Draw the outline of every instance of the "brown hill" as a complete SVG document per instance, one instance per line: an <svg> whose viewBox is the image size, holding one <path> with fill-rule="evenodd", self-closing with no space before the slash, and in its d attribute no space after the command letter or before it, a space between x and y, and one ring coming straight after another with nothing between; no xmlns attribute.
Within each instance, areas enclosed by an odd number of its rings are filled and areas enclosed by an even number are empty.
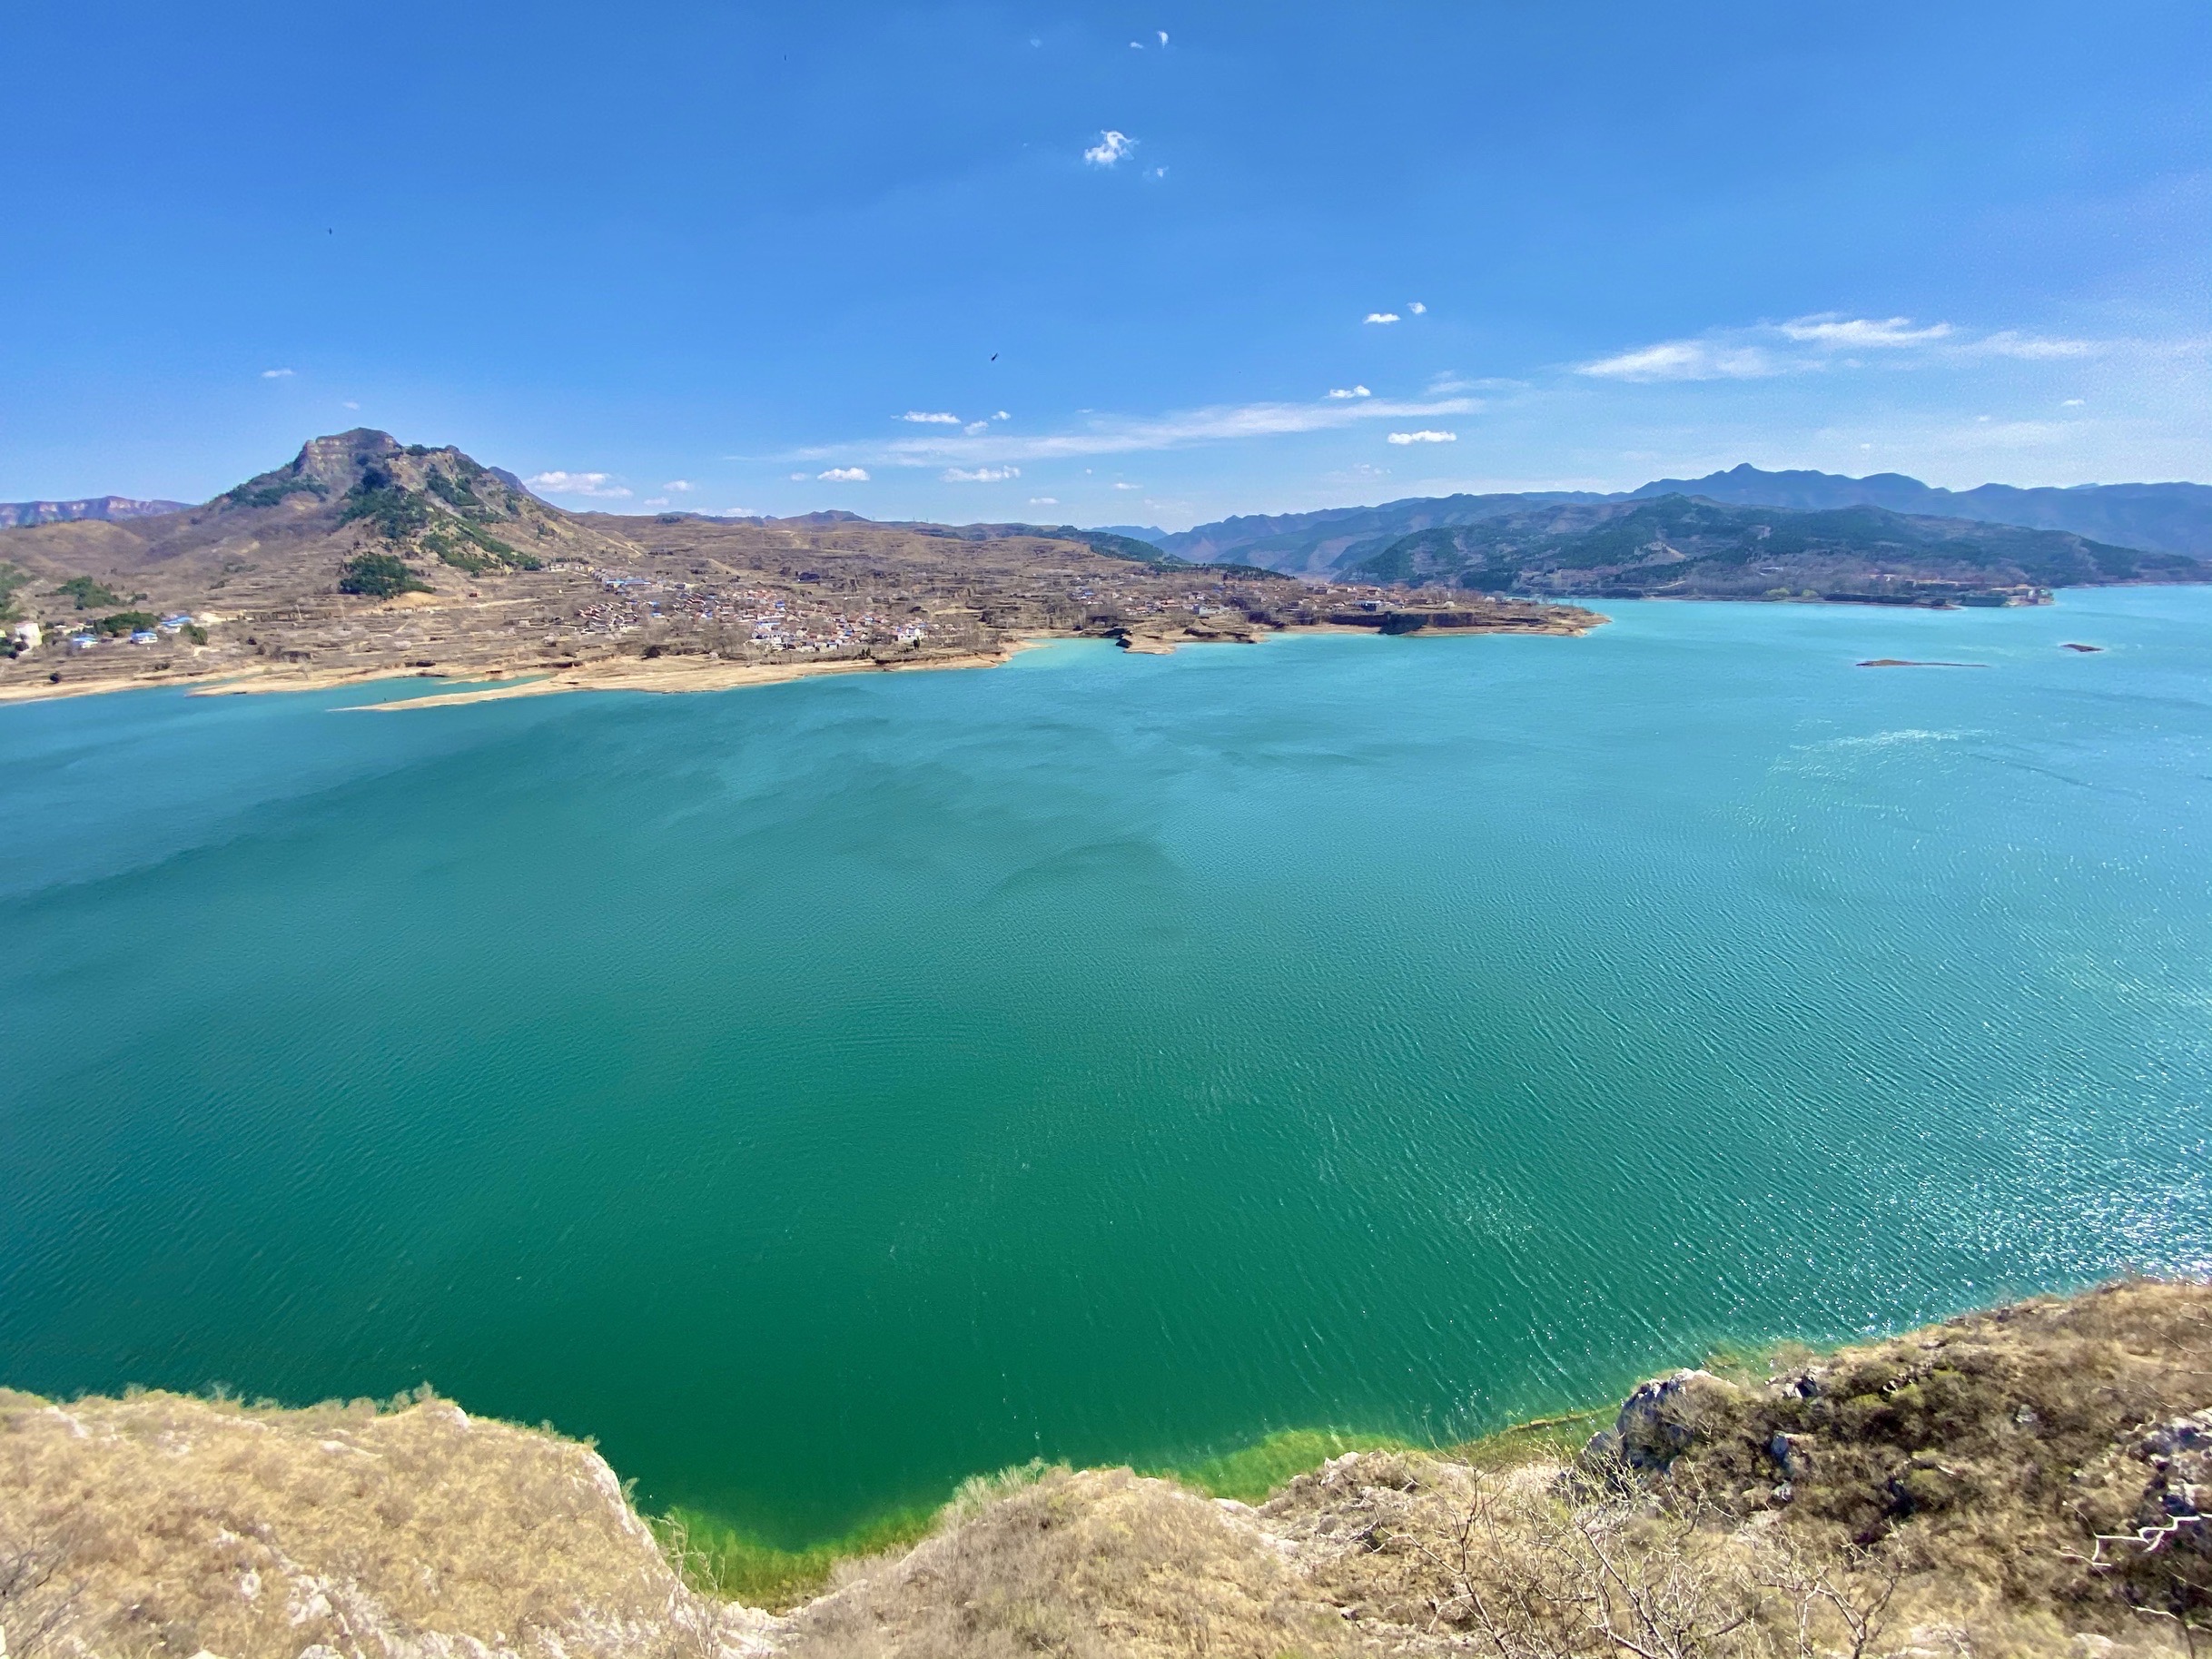
<svg viewBox="0 0 2212 1659"><path fill-rule="evenodd" d="M245 481L201 507L122 520L84 519L29 527L0 536L0 555L39 578L95 577L143 593L153 605L189 604L220 587L234 605L336 588L348 560L379 551L428 566L432 581L439 565L468 578L538 568L557 558L624 561L636 550L619 537L588 528L452 447L402 446L387 433L359 429L308 441L290 463Z"/></svg>

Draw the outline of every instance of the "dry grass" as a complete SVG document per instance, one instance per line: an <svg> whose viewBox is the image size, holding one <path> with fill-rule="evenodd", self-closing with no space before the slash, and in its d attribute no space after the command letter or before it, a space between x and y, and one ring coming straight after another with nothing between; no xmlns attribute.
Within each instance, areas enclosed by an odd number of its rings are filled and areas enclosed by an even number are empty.
<svg viewBox="0 0 2212 1659"><path fill-rule="evenodd" d="M849 1565L830 1594L795 1615L789 1654L799 1659L1020 1659L1047 1654L1058 1659L1264 1659L1358 1651L1341 1617L1320 1604L1243 1510L1128 1471L1034 1469L971 1491L951 1510L945 1529L903 1558Z"/></svg>
<svg viewBox="0 0 2212 1659"><path fill-rule="evenodd" d="M1033 1466L969 1485L913 1549L836 1566L829 1592L779 1621L686 1590L588 1447L468 1417L443 1401L290 1412L157 1395L59 1406L0 1393L0 1618L15 1656L217 1653L232 1659L725 1658L775 1652L798 1659L1262 1659L1482 1654L1496 1659L2123 1659L2196 1651L2211 1608L2212 1289L2137 1282L2000 1310L1822 1358L1790 1354L1771 1378L1684 1373L1624 1408L1613 1452L1575 1457L1559 1442L1581 1426L1564 1418L1454 1453L1355 1450L1291 1481L1257 1510L1127 1471Z"/></svg>
<svg viewBox="0 0 2212 1659"><path fill-rule="evenodd" d="M291 1659L319 1645L346 1655L442 1654L471 1644L519 1655L674 1655L698 1649L720 1613L680 1585L604 1461L585 1445L469 1417L434 1397L380 1411L370 1402L287 1411L158 1393L63 1405L0 1392L0 1615L13 1659L73 1653L191 1655L206 1649L230 1659ZM9 1594L8 1563L35 1564Z"/></svg>

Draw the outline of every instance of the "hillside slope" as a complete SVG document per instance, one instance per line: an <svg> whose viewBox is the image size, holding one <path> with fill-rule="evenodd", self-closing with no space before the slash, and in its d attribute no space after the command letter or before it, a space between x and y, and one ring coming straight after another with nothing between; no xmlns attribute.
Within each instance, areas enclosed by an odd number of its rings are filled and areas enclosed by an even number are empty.
<svg viewBox="0 0 2212 1659"><path fill-rule="evenodd" d="M57 1404L0 1392L0 1617L14 1659L93 1654L241 1659L730 1659L775 1654L796 1659L1166 1659L1490 1654L1501 1659L1723 1659L2030 1654L2103 1659L2178 1653L2212 1632L2212 1299L2205 1285L2137 1282L1971 1315L1896 1338L1727 1375L1685 1370L1639 1387L1580 1457L1539 1426L1460 1448L1348 1453L1250 1507L1122 1471L1032 1466L967 1485L921 1545L841 1567L827 1593L778 1617L716 1601L679 1578L595 1452L551 1436L481 1422L433 1397L292 1411L158 1394ZM678 1559L696 1583L713 1564Z"/></svg>
<svg viewBox="0 0 2212 1659"><path fill-rule="evenodd" d="M1358 562L1406 534L1443 526L1470 524L1561 504L1601 505L1679 495L1723 503L1812 512L1868 506L1901 514L2058 531L2118 547L2212 560L2212 486L2187 483L2127 484L2025 489L1994 484L1953 493L1895 473L1854 479L1810 471L1765 472L1747 465L1693 480L1662 479L1626 493L1550 492L1412 498L1380 504L1292 514L1232 518L1153 539L1167 552L1192 560L1247 562L1299 574L1321 573Z"/></svg>
<svg viewBox="0 0 2212 1659"><path fill-rule="evenodd" d="M2029 489L1990 483L1958 492L1892 472L1855 478L1808 470L1763 471L1747 464L1694 479L1660 479L1631 491L1631 499L1680 494L1734 504L1823 510L1866 505L1910 515L1940 517L2063 531L2127 548L2212 558L2212 486L2187 482L2127 483Z"/></svg>
<svg viewBox="0 0 2212 1659"><path fill-rule="evenodd" d="M467 578L535 568L557 558L622 560L635 552L624 540L590 528L452 447L404 446L384 432L358 429L308 441L291 462L245 481L201 507L122 520L83 520L26 528L0 537L0 555L37 576L93 575L144 588L154 604L187 600L221 578L224 588L250 595L334 588L348 560L364 552L387 554L420 566L417 579L434 577L439 566Z"/></svg>
<svg viewBox="0 0 2212 1659"><path fill-rule="evenodd" d="M2212 566L2180 556L2116 548L2063 532L1900 515L1867 506L1813 512L1724 505L1687 496L1669 495L1647 500L1529 506L1474 521L1416 531L1338 565L1345 578L1397 583L1435 583L1475 590L1740 598L1819 597L1934 601L1968 592L2138 581L2212 580Z"/></svg>
<svg viewBox="0 0 2212 1659"><path fill-rule="evenodd" d="M518 682L452 696L542 695L569 689L713 690L813 674L999 664L1035 636L1081 634L1153 653L1190 642L1249 641L1282 627L1348 625L1404 630L1578 634L1602 619L1573 607L1441 598L1387 602L1379 589L1307 585L1265 569L1189 565L1134 538L1065 526L877 524L843 511L778 519L568 513L536 499L516 478L446 446L403 445L385 433L360 430L310 440L292 459L187 511L127 520L81 519L0 531L0 700L217 680L225 691L323 686L407 675Z"/></svg>

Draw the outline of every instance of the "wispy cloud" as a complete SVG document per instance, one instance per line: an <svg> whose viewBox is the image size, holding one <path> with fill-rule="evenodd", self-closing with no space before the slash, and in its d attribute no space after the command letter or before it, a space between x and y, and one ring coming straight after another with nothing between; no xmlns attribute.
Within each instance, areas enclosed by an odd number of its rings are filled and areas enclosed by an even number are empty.
<svg viewBox="0 0 2212 1659"><path fill-rule="evenodd" d="M1405 446L1418 443L1442 443L1457 441L1457 433L1437 430L1423 430L1405 432L1390 432L1387 439L1393 445Z"/></svg>
<svg viewBox="0 0 2212 1659"><path fill-rule="evenodd" d="M1407 309L1410 313L1416 315L1425 314L1427 309L1425 303L1417 301L1408 302Z"/></svg>
<svg viewBox="0 0 2212 1659"><path fill-rule="evenodd" d="M1880 320L1843 318L1832 313L1797 319L1776 325L1779 332L1791 341L1853 349L1882 349L1913 345L1948 338L1956 331L1950 323L1939 322L1918 328L1910 318L1899 317Z"/></svg>
<svg viewBox="0 0 2212 1659"><path fill-rule="evenodd" d="M970 469L950 468L940 473L942 481L971 483L999 482L1019 478L1022 474L1019 466L984 467Z"/></svg>
<svg viewBox="0 0 2212 1659"><path fill-rule="evenodd" d="M1577 372L1586 376L1633 381L1692 380L1762 378L1784 371L1772 353L1757 346L1733 344L1714 340L1686 340L1662 342L1578 365Z"/></svg>
<svg viewBox="0 0 2212 1659"><path fill-rule="evenodd" d="M819 481L846 482L869 482L870 475L864 468L854 467L832 468L820 472L815 476Z"/></svg>
<svg viewBox="0 0 2212 1659"><path fill-rule="evenodd" d="M1056 506L1060 504L1057 499L1047 496L1042 497L1030 498L1027 504L1034 506Z"/></svg>
<svg viewBox="0 0 2212 1659"><path fill-rule="evenodd" d="M1160 44L1164 47L1169 44L1170 36L1166 30L1157 30L1156 34Z"/></svg>
<svg viewBox="0 0 2212 1659"><path fill-rule="evenodd" d="M1112 488L1120 491L1140 491L1145 487L1140 483L1125 481L1117 481L1113 483Z"/></svg>
<svg viewBox="0 0 2212 1659"><path fill-rule="evenodd" d="M1371 391L1363 384L1356 384L1349 389L1331 389L1327 395L1330 400L1354 400L1372 397Z"/></svg>
<svg viewBox="0 0 2212 1659"><path fill-rule="evenodd" d="M954 413L940 411L935 412L916 410L908 410L897 419L908 423L926 425L961 425L961 417Z"/></svg>
<svg viewBox="0 0 2212 1659"><path fill-rule="evenodd" d="M1099 143L1081 153L1083 160L1093 166L1111 167L1129 156L1138 145L1139 141L1115 130L1101 130Z"/></svg>
<svg viewBox="0 0 2212 1659"><path fill-rule="evenodd" d="M2099 343L2084 340L2035 336L2013 331L2000 331L1967 344L1962 350L1970 354L2004 357L2029 360L2038 360L2085 357L2097 353Z"/></svg>
<svg viewBox="0 0 2212 1659"><path fill-rule="evenodd" d="M1402 321L1397 312L1380 311L1368 313L1363 321L1368 324L1392 324Z"/></svg>
<svg viewBox="0 0 2212 1659"><path fill-rule="evenodd" d="M662 487L666 490L677 493L685 493L692 491L696 487L691 481L680 479L666 481Z"/></svg>
<svg viewBox="0 0 2212 1659"><path fill-rule="evenodd" d="M342 400L341 406L349 410L358 410L361 405L356 400Z"/></svg>
<svg viewBox="0 0 2212 1659"><path fill-rule="evenodd" d="M560 495L590 499L618 499L630 498L633 492L615 480L613 475L598 471L583 472L552 469L531 476L525 481L528 488L540 495Z"/></svg>
<svg viewBox="0 0 2212 1659"><path fill-rule="evenodd" d="M1212 406L1150 418L1096 416L1078 430L1032 435L1000 430L975 436L949 433L809 448L785 453L785 461L854 460L895 467L1021 463L1170 449L1214 442L1261 439L1335 430L1377 420L1419 420L1475 411L1480 403L1466 397L1396 400L1373 397Z"/></svg>
<svg viewBox="0 0 2212 1659"><path fill-rule="evenodd" d="M2010 329L1975 335L1944 321L1921 324L1908 317L1867 318L1820 312L1779 322L1715 330L1698 336L1661 341L1575 365L1577 374L1632 382L1748 380L1861 367L1876 359L1901 367L1987 357L2002 357L2033 360L2089 356L2100 350L2099 342L2035 336Z"/></svg>
<svg viewBox="0 0 2212 1659"><path fill-rule="evenodd" d="M989 430L990 423L987 420L980 420L964 424L963 430L965 433L972 436Z"/></svg>
<svg viewBox="0 0 2212 1659"><path fill-rule="evenodd" d="M260 377L265 380L276 380L292 377L296 371L287 367L269 369L262 370Z"/></svg>

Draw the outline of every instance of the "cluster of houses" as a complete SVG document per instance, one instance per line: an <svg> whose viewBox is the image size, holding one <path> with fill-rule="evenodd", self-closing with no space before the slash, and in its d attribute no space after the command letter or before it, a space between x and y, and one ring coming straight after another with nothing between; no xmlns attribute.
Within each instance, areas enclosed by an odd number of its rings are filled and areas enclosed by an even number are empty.
<svg viewBox="0 0 2212 1659"><path fill-rule="evenodd" d="M96 626L80 625L61 637L66 649L74 652L91 651L110 640L141 646L159 643L165 638L173 637L195 621L189 612L177 612L162 617L153 626L133 627L122 634L103 633ZM12 630L12 641L18 653L38 649L46 640L46 631L37 621L26 620L16 622Z"/></svg>
<svg viewBox="0 0 2212 1659"><path fill-rule="evenodd" d="M619 636L657 621L686 621L748 631L751 645L769 650L817 653L888 643L913 644L926 637L926 625L915 620L896 622L870 609L854 617L842 612L794 610L791 600L765 588L726 594L708 587L681 582L664 582L618 572L595 571L602 589L615 597L578 607L576 616L587 631Z"/></svg>

